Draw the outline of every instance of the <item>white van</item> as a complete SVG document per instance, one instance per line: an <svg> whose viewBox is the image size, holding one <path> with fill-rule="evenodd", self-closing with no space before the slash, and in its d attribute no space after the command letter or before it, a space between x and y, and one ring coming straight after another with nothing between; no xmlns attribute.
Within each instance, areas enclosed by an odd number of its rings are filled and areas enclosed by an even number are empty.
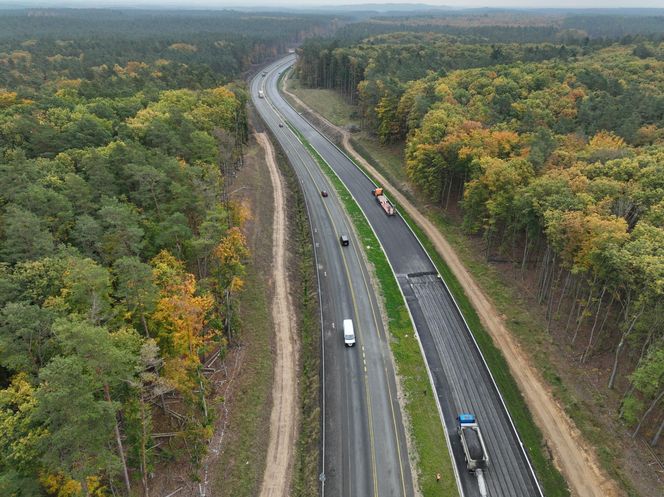
<svg viewBox="0 0 664 497"><path fill-rule="evenodd" d="M343 324L344 342L347 347L351 347L355 345L355 335L354 330L353 323L351 319L344 319Z"/></svg>

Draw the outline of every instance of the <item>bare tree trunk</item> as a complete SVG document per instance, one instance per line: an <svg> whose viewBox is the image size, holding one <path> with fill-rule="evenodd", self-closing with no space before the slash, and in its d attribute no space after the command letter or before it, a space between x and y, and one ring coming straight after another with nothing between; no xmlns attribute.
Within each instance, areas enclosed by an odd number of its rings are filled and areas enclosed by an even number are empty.
<svg viewBox="0 0 664 497"><path fill-rule="evenodd" d="M634 368L634 370L638 369L643 360L645 356L653 334L652 329L647 337L642 346L640 355L638 360ZM623 396L622 401L630 395L633 391L635 387L633 382L630 382L628 388ZM623 410L621 407L621 417Z"/></svg>
<svg viewBox="0 0 664 497"><path fill-rule="evenodd" d="M581 325L582 320L582 316L585 310L585 306L580 302L579 301L575 320L576 326L574 335L573 335L571 343L573 344L575 341L577 337L580 325Z"/></svg>
<svg viewBox="0 0 664 497"><path fill-rule="evenodd" d="M100 314L101 306L99 303L99 299L97 293L93 292L92 296L92 300L89 313L89 318L94 324L98 324L101 320Z"/></svg>
<svg viewBox="0 0 664 497"><path fill-rule="evenodd" d="M201 259L202 258L198 257L196 259L197 270L198 270L197 274L200 280L201 278L202 280L202 274Z"/></svg>
<svg viewBox="0 0 664 497"><path fill-rule="evenodd" d="M521 278L523 279L526 263L528 252L528 247L529 243L528 236L528 231L526 228L526 233L525 238L524 247L521 266Z"/></svg>
<svg viewBox="0 0 664 497"><path fill-rule="evenodd" d="M637 426L631 436L634 437L638 434L643 423L646 418L664 397L664 389L662 389L650 405L641 418Z"/></svg>
<svg viewBox="0 0 664 497"><path fill-rule="evenodd" d="M207 404L205 396L205 390L203 384L202 379L199 371L199 387L200 389L203 408L205 418L206 422L209 420L209 416L208 411Z"/></svg>
<svg viewBox="0 0 664 497"><path fill-rule="evenodd" d="M90 497L89 489L88 485L87 478L83 478L80 482L81 483L83 492L86 497Z"/></svg>
<svg viewBox="0 0 664 497"><path fill-rule="evenodd" d="M653 447L655 447L658 443L661 435L664 429L664 417L663 417L658 429L656 433L649 444Z"/></svg>
<svg viewBox="0 0 664 497"><path fill-rule="evenodd" d="M150 189L153 199L158 218L162 219L161 218L161 213L159 204L156 195L154 188L154 185L151 181L150 185Z"/></svg>
<svg viewBox="0 0 664 497"><path fill-rule="evenodd" d="M502 252L504 251L505 244L505 240L507 235L507 229L503 228L501 233L500 236L499 251Z"/></svg>
<svg viewBox="0 0 664 497"><path fill-rule="evenodd" d="M231 305L230 292L228 289L225 291L226 309L226 317L225 315L226 320L225 325L226 323L226 334L230 343L232 339L231 320Z"/></svg>
<svg viewBox="0 0 664 497"><path fill-rule="evenodd" d="M117 494L115 490L115 487L113 483L113 479L109 479L109 484L111 491L112 496L115 497L117 496Z"/></svg>
<svg viewBox="0 0 664 497"><path fill-rule="evenodd" d="M606 291L606 285L604 285L601 294L592 328L591 329L590 336L588 342L581 359L581 363L585 363L593 341L595 331L602 305L604 296Z"/></svg>
<svg viewBox="0 0 664 497"><path fill-rule="evenodd" d="M117 416L114 416L114 428L119 457L122 465L124 479L128 495L131 495L131 486L122 442ZM112 401L110 394L110 389L108 384L104 384L104 391L105 397L107 402L111 403Z"/></svg>
<svg viewBox="0 0 664 497"><path fill-rule="evenodd" d="M142 394L141 396L140 402L141 424L141 441L140 454L141 478L143 487L144 497L149 497L149 492L147 468L147 458L146 439L149 437L146 429L146 424L145 402Z"/></svg>
<svg viewBox="0 0 664 497"><path fill-rule="evenodd" d="M547 245L547 256L545 259L545 266L538 294L538 303L543 303L550 291L553 283L553 274L554 274L557 261L557 256ZM548 307L547 312L548 314Z"/></svg>
<svg viewBox="0 0 664 497"><path fill-rule="evenodd" d="M598 342L605 328L606 323L610 314L610 312L615 300L615 293L612 293L611 299L605 310L604 317L597 333L595 341Z"/></svg>
<svg viewBox="0 0 664 497"><path fill-rule="evenodd" d="M574 297L572 301L572 305L569 311L566 325L565 330L566 334L571 323L571 319L578 304L578 298L581 287L581 281L579 278L575 283L576 289L574 293Z"/></svg>
<svg viewBox="0 0 664 497"><path fill-rule="evenodd" d="M581 307L577 322L577 326L572 341L574 343L578 335L581 325L584 320L584 315L586 310L590 306L592 302L592 298L594 291L594 286L596 282L597 276L595 276L590 288L589 294L585 306Z"/></svg>
<svg viewBox="0 0 664 497"><path fill-rule="evenodd" d="M143 326L145 332L147 337L149 338L150 336L149 330L147 324L146 317L145 319L145 314L141 314L141 319Z"/></svg>
<svg viewBox="0 0 664 497"><path fill-rule="evenodd" d="M548 245L541 260L541 266L538 271L537 288L537 295L536 297L539 304L540 300L541 290L545 276L548 258L549 254L549 250Z"/></svg>
<svg viewBox="0 0 664 497"><path fill-rule="evenodd" d="M629 387L628 388L625 392L621 400L619 413L619 417L623 418L625 407L625 400L631 395L635 388L633 383L630 383Z"/></svg>
<svg viewBox="0 0 664 497"><path fill-rule="evenodd" d="M440 192L438 202L440 206L445 208L446 210L446 205L444 201L445 197L445 191L447 187L448 179L447 175L444 175L443 181L442 183Z"/></svg>
<svg viewBox="0 0 664 497"><path fill-rule="evenodd" d="M558 315L560 311L561 305L567 290L569 284L571 280L571 271L567 271L567 272L563 288L560 295L556 308L555 314Z"/></svg>
<svg viewBox="0 0 664 497"><path fill-rule="evenodd" d="M563 267L561 266L556 277L552 282L552 286L549 292L549 297L548 297L546 314L545 315L547 319L547 332L550 332L551 322L553 318L553 303L555 294L558 288L563 269Z"/></svg>
<svg viewBox="0 0 664 497"><path fill-rule="evenodd" d="M517 236L517 223L514 222L513 218L510 214L510 218L508 226L512 226L511 233L511 241L512 243L510 259L512 263L511 265L513 272L515 272L516 266L515 261L516 263L516 245L518 237Z"/></svg>
<svg viewBox="0 0 664 497"><path fill-rule="evenodd" d="M652 330L651 330L647 338L642 347L639 359L637 363L637 367L638 367L643 359L648 349L648 347L652 338L653 333Z"/></svg>
<svg viewBox="0 0 664 497"><path fill-rule="evenodd" d="M548 269L548 262L550 255L550 247L551 246L547 245L542 261L542 265L539 273L538 282L537 300L541 305L542 299L542 289L544 286Z"/></svg>
<svg viewBox="0 0 664 497"><path fill-rule="evenodd" d="M627 323L629 319L629 313L632 300L631 297L631 292L632 291L628 290L625 304L623 306L623 319L625 323Z"/></svg>
<svg viewBox="0 0 664 497"><path fill-rule="evenodd" d="M619 343L616 349L612 371L610 377L608 384L608 389L613 389L618 368L618 363L620 354L624 346L625 341L631 332L636 322L643 312L643 308L634 318L631 323L629 327L622 335Z"/></svg>
<svg viewBox="0 0 664 497"><path fill-rule="evenodd" d="M450 175L449 183L448 188L446 200L445 205L445 210L447 210L449 206L449 204L451 193L452 186L454 178L454 175Z"/></svg>

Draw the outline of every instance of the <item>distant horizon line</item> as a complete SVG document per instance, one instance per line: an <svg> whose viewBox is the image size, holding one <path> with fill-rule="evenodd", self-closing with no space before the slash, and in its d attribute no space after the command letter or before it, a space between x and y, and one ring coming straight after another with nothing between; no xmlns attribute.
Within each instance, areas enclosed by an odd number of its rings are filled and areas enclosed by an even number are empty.
<svg viewBox="0 0 664 497"><path fill-rule="evenodd" d="M634 11L643 10L664 12L664 6L599 6L595 7L583 6L517 6L513 5L497 6L485 5L485 6L434 4L422 2L378 2L364 1L356 4L348 3L337 5L329 3L308 3L304 5L283 3L277 4L263 4L259 2L241 5L232 3L224 4L207 4L204 0L200 2L188 2L178 0L161 2L131 3L124 3L123 1L97 2L93 5L85 5L86 1L82 0L59 1L37 0L33 2L29 0L0 1L0 8L7 7L29 9L29 8L87 10L107 9L112 8L132 10L208 10L212 11L229 10L236 10L240 11L264 9L268 11L273 10L333 10L337 11L350 10L358 11L365 7L367 11L387 9L394 11L402 10L407 11L411 8L416 11L430 10L469 11L487 10L492 11L551 11L555 12L572 11Z"/></svg>

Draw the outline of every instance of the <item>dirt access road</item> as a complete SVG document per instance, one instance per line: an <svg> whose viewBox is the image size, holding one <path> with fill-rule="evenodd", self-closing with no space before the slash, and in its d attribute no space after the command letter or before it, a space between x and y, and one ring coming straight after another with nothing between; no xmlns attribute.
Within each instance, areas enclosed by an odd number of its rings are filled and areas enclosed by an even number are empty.
<svg viewBox="0 0 664 497"><path fill-rule="evenodd" d="M260 497L285 497L289 496L297 432L298 411L297 386L297 342L295 314L289 290L288 276L286 269L286 209L282 179L277 167L273 146L265 133L256 133L256 139L265 152L265 157L274 191L273 238L273 270L272 275L274 292L272 306L272 311L275 333L275 349L274 380L272 392L272 408L270 420L266 467L260 492Z"/></svg>
<svg viewBox="0 0 664 497"><path fill-rule="evenodd" d="M308 106L292 93L286 90L287 94L308 112L324 123L325 127L342 137L342 145L349 155L385 187L390 190L393 197L424 231L459 281L496 345L502 352L534 418L553 454L555 463L564 476L574 496L579 497L617 497L623 494L614 481L609 478L600 467L593 449L587 443L562 408L556 401L536 368L531 365L529 358L522 350L504 324L503 320L492 303L465 268L455 251L436 227L369 163L353 148L348 131L333 124Z"/></svg>

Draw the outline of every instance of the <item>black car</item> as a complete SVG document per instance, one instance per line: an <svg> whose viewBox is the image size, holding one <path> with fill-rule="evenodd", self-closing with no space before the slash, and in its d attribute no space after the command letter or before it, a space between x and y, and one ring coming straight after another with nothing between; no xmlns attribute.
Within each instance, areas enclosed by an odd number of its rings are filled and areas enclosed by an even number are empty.
<svg viewBox="0 0 664 497"><path fill-rule="evenodd" d="M341 235L339 239L342 246L348 246L349 244L349 239L347 235Z"/></svg>
<svg viewBox="0 0 664 497"><path fill-rule="evenodd" d="M328 197L328 195L329 195L327 191L323 190L321 192L321 196L324 197Z"/></svg>
<svg viewBox="0 0 664 497"><path fill-rule="evenodd" d="M280 128L283 128L284 124L280 122L278 125Z"/></svg>

